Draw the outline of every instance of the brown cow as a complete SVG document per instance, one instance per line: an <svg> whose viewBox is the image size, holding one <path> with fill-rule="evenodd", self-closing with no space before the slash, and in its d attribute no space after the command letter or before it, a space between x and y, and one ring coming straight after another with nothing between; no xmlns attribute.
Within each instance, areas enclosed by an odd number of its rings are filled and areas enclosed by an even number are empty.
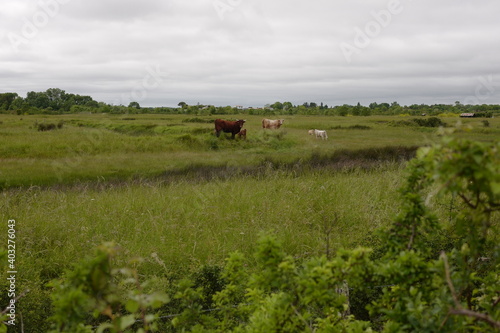
<svg viewBox="0 0 500 333"><path fill-rule="evenodd" d="M240 139L241 139L241 138L246 140L246 133L247 133L246 129L243 129L237 134Z"/></svg>
<svg viewBox="0 0 500 333"><path fill-rule="evenodd" d="M215 122L215 133L217 137L219 137L221 131L232 134L232 139L234 139L236 134L238 134L243 126L246 120L228 121L220 119L216 119Z"/></svg>
<svg viewBox="0 0 500 333"><path fill-rule="evenodd" d="M279 129L282 124L284 123L284 119L270 120L272 119L263 119L262 122L262 126L263 128L274 129Z"/></svg>

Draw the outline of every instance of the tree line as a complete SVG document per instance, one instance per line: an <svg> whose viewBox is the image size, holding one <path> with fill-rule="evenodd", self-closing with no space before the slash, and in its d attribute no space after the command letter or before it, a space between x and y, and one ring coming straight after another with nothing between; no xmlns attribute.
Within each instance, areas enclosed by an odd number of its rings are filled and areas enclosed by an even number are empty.
<svg viewBox="0 0 500 333"><path fill-rule="evenodd" d="M147 113L170 114L221 115L242 114L272 116L277 115L320 115L343 116L398 115L409 115L413 116L426 115L433 116L447 114L474 113L478 116L490 117L500 112L500 105L493 104L471 105L465 105L457 101L453 104L423 104L401 105L397 102L387 103L380 103L374 102L365 107L359 103L352 105L344 104L330 107L322 102L305 102L299 105L295 105L288 101L267 104L263 107L246 107L204 105L200 104L189 105L185 102L179 102L177 107L141 107L137 101L130 102L128 106L122 105L114 105L96 101L90 96L68 93L60 88L51 88L43 92L30 91L24 98L13 92L0 93L0 113L29 114L94 113L128 114Z"/></svg>

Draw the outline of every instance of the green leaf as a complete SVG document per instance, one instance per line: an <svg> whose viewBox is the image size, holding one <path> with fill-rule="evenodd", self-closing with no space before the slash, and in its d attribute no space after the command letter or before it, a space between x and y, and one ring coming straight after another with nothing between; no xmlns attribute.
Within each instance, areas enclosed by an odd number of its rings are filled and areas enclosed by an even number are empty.
<svg viewBox="0 0 500 333"><path fill-rule="evenodd" d="M140 306L138 302L135 300L131 299L126 302L126 306L125 306L127 311L131 313L134 313L138 311Z"/></svg>
<svg viewBox="0 0 500 333"><path fill-rule="evenodd" d="M431 150L431 148L429 147L422 147L417 150L417 158L421 159L427 156Z"/></svg>
<svg viewBox="0 0 500 333"><path fill-rule="evenodd" d="M100 325L99 324L98 330L97 328L96 333L101 333L106 332L104 331L108 329L112 330L113 329L113 325L110 323L104 323Z"/></svg>
<svg viewBox="0 0 500 333"><path fill-rule="evenodd" d="M496 182L492 182L491 185L492 192L496 195L499 195L500 193L500 183Z"/></svg>
<svg viewBox="0 0 500 333"><path fill-rule="evenodd" d="M136 320L135 321L135 317L133 314L125 316L121 317L120 316L119 323L120 330L123 330L134 324Z"/></svg>

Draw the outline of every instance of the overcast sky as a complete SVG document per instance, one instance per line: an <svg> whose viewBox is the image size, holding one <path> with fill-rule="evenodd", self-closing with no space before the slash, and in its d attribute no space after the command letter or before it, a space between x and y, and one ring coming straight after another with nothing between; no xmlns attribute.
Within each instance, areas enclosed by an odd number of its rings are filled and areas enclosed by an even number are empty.
<svg viewBox="0 0 500 333"><path fill-rule="evenodd" d="M68 92L91 96L98 101L126 105L133 100L144 106L175 106L181 101L192 104L260 106L277 101L289 101L296 105L306 102L322 102L331 106L345 104L398 101L401 105L443 103L500 104L500 0L467 1L463 0L309 0L140 0L0 0L0 92L16 92L25 98L27 91L44 91L49 88L59 88Z"/></svg>

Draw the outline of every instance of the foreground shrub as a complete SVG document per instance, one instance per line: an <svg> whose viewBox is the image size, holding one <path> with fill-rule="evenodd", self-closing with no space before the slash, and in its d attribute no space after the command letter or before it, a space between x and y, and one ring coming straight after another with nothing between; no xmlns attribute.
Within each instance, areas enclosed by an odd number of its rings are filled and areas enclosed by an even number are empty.
<svg viewBox="0 0 500 333"><path fill-rule="evenodd" d="M118 248L112 243L101 246L97 251L95 257L84 261L76 265L73 270L69 271L59 280L55 280L50 284L53 288L53 295L54 315L50 318L54 326L54 332L92 332L92 326L88 323L93 323L99 332L121 332L134 326L140 326L138 332L155 331L158 317L153 311L168 301L167 296L160 292L144 293L149 281L141 281L135 268L126 267L117 269L112 267L112 258L117 255ZM99 320L104 322L99 324Z"/></svg>

